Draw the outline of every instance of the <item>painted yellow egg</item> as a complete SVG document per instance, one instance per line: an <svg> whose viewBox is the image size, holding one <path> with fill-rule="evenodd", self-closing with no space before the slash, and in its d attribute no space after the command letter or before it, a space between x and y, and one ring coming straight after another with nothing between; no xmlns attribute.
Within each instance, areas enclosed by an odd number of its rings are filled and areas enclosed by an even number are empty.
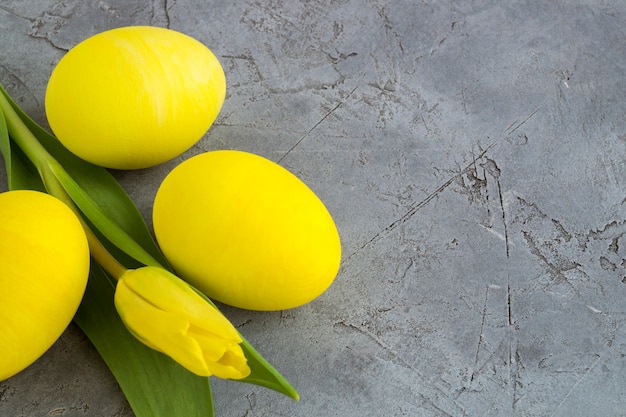
<svg viewBox="0 0 626 417"><path fill-rule="evenodd" d="M177 156L189 148L203 136L217 117L225 98L226 84L223 70L217 58L206 46L189 36L169 29L144 26L132 26L105 31L84 40L69 51L58 63L51 74L46 91L45 106L50 127L61 142L76 155L97 165L119 169L133 169L153 166Z"/></svg>
<svg viewBox="0 0 626 417"><path fill-rule="evenodd" d="M199 154L181 163L168 174L156 194L153 210L153 224L157 239L165 255L181 277L215 300L240 308L255 310L281 310L303 305L323 293L332 283L339 269L341 254L340 238L333 219L320 199L297 177L274 162L250 153L224 150Z"/></svg>
<svg viewBox="0 0 626 417"><path fill-rule="evenodd" d="M19 372L34 362L56 341L71 321L83 296L88 276L90 259L87 241L82 226L72 211L63 203L50 195L34 191L19 190L0 193L0 335L0 381Z"/></svg>

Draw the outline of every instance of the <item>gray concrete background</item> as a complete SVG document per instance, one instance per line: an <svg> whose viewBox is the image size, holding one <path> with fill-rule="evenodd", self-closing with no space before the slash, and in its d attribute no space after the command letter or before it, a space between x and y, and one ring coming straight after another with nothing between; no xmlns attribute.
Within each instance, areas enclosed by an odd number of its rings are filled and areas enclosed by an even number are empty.
<svg viewBox="0 0 626 417"><path fill-rule="evenodd" d="M626 416L626 115L626 7L622 1L393 1L374 0L256 1L0 0L0 81L32 117L44 123L44 88L52 68L68 49L89 35L118 26L138 24L165 26L190 34L208 45L222 61L228 80L228 96L216 124L200 142L180 158L153 169L115 173L150 222L151 203L158 183L180 160L209 149L234 148L257 153L278 162L299 176L323 199L336 220L343 240L343 265L333 287L314 302L294 310L270 313L223 309L240 330L301 392L299 404L263 388L227 381L213 380L217 417L326 416ZM82 332L72 325L50 351L24 372L0 384L0 416L129 417L133 415L113 378Z"/></svg>

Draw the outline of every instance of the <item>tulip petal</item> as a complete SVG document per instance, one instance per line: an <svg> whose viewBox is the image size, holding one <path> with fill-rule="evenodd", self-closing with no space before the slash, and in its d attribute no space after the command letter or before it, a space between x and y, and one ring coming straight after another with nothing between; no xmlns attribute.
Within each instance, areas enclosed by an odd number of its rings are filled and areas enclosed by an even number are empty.
<svg viewBox="0 0 626 417"><path fill-rule="evenodd" d="M215 362L210 362L208 365L210 371L215 375L219 374L224 375L223 378L235 379L238 380L247 377L251 372L250 368L247 365L246 359L240 346L236 345L225 353L219 361Z"/></svg>
<svg viewBox="0 0 626 417"><path fill-rule="evenodd" d="M186 316L190 322L200 328L204 329L209 333L214 333L236 341L240 344L241 338L230 322L212 305L208 303L188 284L173 274L161 268L143 267L138 269L127 271L120 281L124 281L125 285L147 300L157 308Z"/></svg>
<svg viewBox="0 0 626 417"><path fill-rule="evenodd" d="M143 299L127 289L123 284L118 284L115 297L115 303L124 323L138 339L151 348L166 354L186 368L197 375L204 376L210 376L198 343L191 338L183 337L188 324L183 316L171 314L155 308Z"/></svg>

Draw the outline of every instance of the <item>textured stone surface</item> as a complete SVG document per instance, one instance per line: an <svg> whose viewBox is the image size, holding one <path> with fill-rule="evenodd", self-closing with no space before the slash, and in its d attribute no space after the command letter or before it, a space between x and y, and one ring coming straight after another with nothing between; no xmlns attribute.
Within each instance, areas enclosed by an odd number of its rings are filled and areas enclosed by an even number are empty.
<svg viewBox="0 0 626 417"><path fill-rule="evenodd" d="M323 199L336 220L343 239L343 265L334 285L320 299L298 309L271 314L223 308L242 333L297 387L303 399L297 403L263 388L221 380L213 381L217 417L266 416L626 416L626 163L626 100L626 6L616 1L337 1L68 0L0 1L0 81L33 118L45 124L43 101L48 75L65 52L83 38L109 28L134 24L166 26L192 35L210 47L222 62L228 78L228 96L216 124L198 144L180 158L153 169L115 173L149 221L151 202L160 180L182 159L210 149L233 148L257 153L280 163L302 178ZM134 416L109 371L83 334L73 325L49 352L24 372L0 384L0 416L127 417ZM0 189L6 189L6 177L1 173Z"/></svg>

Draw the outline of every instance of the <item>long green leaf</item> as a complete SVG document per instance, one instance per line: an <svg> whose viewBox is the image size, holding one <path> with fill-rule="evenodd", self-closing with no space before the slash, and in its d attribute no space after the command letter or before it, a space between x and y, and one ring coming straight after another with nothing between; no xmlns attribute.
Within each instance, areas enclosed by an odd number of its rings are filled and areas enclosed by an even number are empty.
<svg viewBox="0 0 626 417"><path fill-rule="evenodd" d="M209 379L192 374L168 357L147 347L131 336L118 315L113 302L114 286L104 271L96 265L91 271L83 302L74 319L77 324L86 332L115 376L127 398L135 414L139 417L206 417L213 416L213 409Z"/></svg>

